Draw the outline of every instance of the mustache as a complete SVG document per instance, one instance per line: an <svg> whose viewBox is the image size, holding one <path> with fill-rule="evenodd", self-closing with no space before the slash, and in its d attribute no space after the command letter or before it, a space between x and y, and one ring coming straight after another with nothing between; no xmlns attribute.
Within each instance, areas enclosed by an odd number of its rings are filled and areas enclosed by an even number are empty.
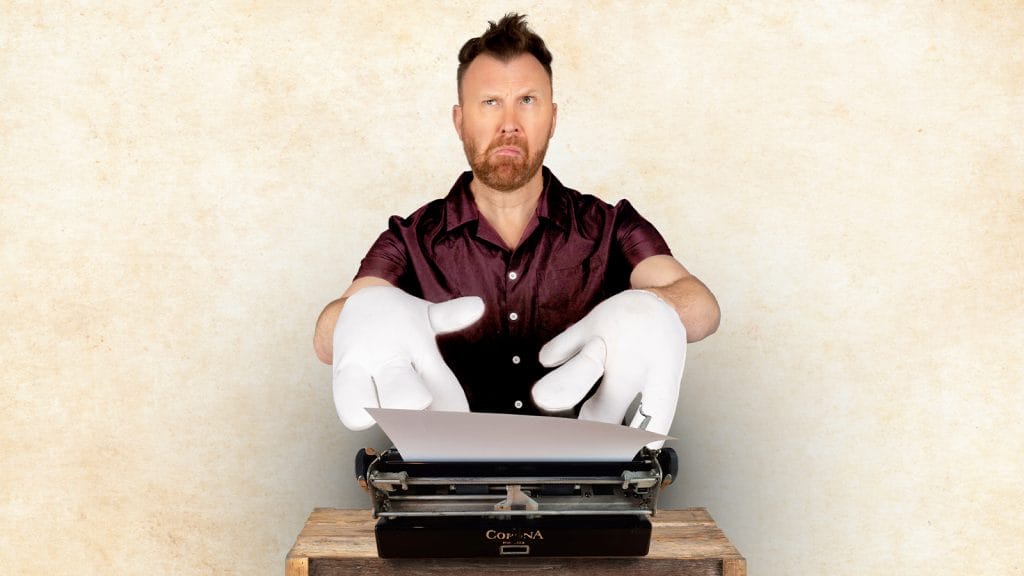
<svg viewBox="0 0 1024 576"><path fill-rule="evenodd" d="M489 154L502 147L514 147L525 153L527 150L527 145L524 138L515 136L506 138L496 141L489 146L485 152L485 154Z"/></svg>

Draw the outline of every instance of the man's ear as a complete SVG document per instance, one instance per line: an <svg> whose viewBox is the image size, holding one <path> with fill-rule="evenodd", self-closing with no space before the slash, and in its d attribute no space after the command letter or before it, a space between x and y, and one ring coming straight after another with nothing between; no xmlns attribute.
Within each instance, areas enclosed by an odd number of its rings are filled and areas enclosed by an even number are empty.
<svg viewBox="0 0 1024 576"><path fill-rule="evenodd" d="M458 134L460 141L463 140L463 112L461 106L457 104L453 106L452 113L452 118L455 129Z"/></svg>
<svg viewBox="0 0 1024 576"><path fill-rule="evenodd" d="M553 137L555 133L555 130L557 122L557 110L558 108L556 103L552 103L552 122L549 135L549 139Z"/></svg>

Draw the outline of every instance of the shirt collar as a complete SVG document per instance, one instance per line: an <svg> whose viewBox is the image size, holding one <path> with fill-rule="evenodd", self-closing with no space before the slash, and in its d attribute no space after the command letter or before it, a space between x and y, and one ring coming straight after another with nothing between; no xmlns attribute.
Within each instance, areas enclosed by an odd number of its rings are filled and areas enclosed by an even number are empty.
<svg viewBox="0 0 1024 576"><path fill-rule="evenodd" d="M446 224L446 231L450 231L463 225L479 220L479 212L476 206L469 188L469 183L474 179L471 171L463 172L453 186L445 200Z"/></svg>
<svg viewBox="0 0 1024 576"><path fill-rule="evenodd" d="M571 213L569 202L568 193L566 189L547 167L543 167L544 183L544 189L538 203L537 216L563 229L568 229L570 225Z"/></svg>
<svg viewBox="0 0 1024 576"><path fill-rule="evenodd" d="M446 231L449 232L465 224L479 220L479 211L474 201L469 185L473 178L472 171L465 171L456 181L445 200L446 216ZM570 215L567 194L564 187L545 165L542 169L544 186L535 212L537 217L564 229L568 227Z"/></svg>

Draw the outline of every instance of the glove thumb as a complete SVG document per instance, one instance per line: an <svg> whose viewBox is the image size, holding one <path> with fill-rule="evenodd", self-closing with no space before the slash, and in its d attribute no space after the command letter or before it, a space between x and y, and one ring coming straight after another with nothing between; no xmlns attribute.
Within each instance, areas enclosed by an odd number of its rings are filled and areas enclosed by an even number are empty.
<svg viewBox="0 0 1024 576"><path fill-rule="evenodd" d="M580 351L577 355L540 379L532 389L532 397L539 408L544 411L555 412L569 409L582 400L603 374L607 351L605 343L599 338L592 338Z"/></svg>
<svg viewBox="0 0 1024 576"><path fill-rule="evenodd" d="M460 330L473 324L482 317L484 310L484 304L482 298L475 296L467 296L429 305L427 311L430 324L436 334L443 334Z"/></svg>
<svg viewBox="0 0 1024 576"><path fill-rule="evenodd" d="M539 353L539 360L542 365L548 368L562 364L578 353L588 341L590 335L582 325L585 319L571 326L543 346Z"/></svg>

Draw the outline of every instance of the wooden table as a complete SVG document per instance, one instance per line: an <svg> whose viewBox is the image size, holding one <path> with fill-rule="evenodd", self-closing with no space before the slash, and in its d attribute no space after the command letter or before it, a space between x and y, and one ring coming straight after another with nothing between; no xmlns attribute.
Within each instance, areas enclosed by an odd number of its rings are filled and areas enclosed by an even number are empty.
<svg viewBox="0 0 1024 576"><path fill-rule="evenodd" d="M286 559L285 576L399 575L538 574L561 576L584 574L591 576L641 574L645 576L711 576L746 576L746 561L718 527L706 509L661 510L652 518L653 532L649 555L642 557L520 557L433 559L382 559L377 556L374 532L375 520L369 510L348 510L320 508L313 510Z"/></svg>

